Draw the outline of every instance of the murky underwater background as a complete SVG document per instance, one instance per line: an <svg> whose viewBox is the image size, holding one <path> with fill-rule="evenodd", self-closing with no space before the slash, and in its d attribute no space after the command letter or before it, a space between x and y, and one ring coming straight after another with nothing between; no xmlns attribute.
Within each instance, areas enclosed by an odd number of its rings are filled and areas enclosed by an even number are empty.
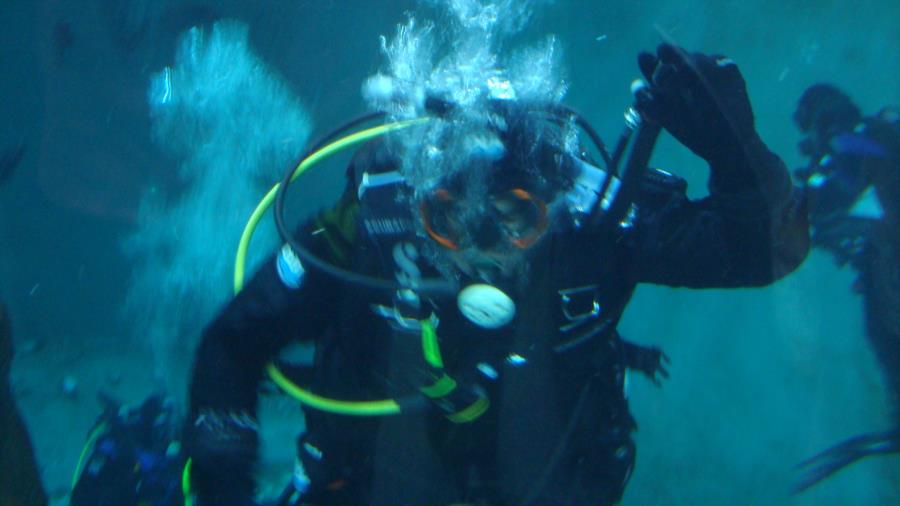
<svg viewBox="0 0 900 506"><path fill-rule="evenodd" d="M349 1L192 2L131 0L41 1L7 0L0 8L0 115L0 148L23 143L26 153L14 176L0 190L0 295L10 308L17 342L12 385L31 432L48 489L61 502L86 433L99 410L98 388L135 402L160 385L183 396L191 344L171 337L195 333L228 294L235 237L254 204L310 135L316 136L364 110L359 85L383 65L378 36L391 34L417 4L411 0ZM865 343L860 298L852 293L853 271L835 268L830 256L815 250L798 271L770 288L703 292L644 286L637 292L620 330L628 339L662 346L672 359L671 378L659 388L635 376L628 391L638 427L638 462L623 503L628 505L727 504L900 504L900 457L869 458L798 497L788 495L794 463L848 436L890 427L889 407L874 356ZM584 113L609 143L619 133L632 79L637 77L636 55L667 38L691 50L727 54L739 64L747 80L761 136L793 169L802 163L795 146L800 137L790 120L798 95L813 82L830 81L847 90L867 114L900 101L900 6L894 1L703 0L603 1L559 0L537 10L521 41L539 40L550 32L559 38L569 89L566 102ZM178 37L191 26L224 17L246 23L252 64L242 68L248 82L265 73L283 84L263 92L276 103L263 127L253 122L267 111L248 111L237 104L255 99L249 91L228 108L204 111L192 132L174 132L152 115L152 79L175 60ZM705 193L706 164L668 138L663 138L652 162L689 179L692 196ZM342 181L341 169L309 175L302 211L313 210L338 194ZM296 410L272 401L269 441L293 437ZM290 444L273 444L264 462L274 471L291 465ZM224 203L208 200L212 194L229 196L230 214L216 228L201 219L220 215ZM250 150L260 137L283 131L277 150ZM200 151L190 140L228 149ZM206 62L227 65L228 56Z"/></svg>

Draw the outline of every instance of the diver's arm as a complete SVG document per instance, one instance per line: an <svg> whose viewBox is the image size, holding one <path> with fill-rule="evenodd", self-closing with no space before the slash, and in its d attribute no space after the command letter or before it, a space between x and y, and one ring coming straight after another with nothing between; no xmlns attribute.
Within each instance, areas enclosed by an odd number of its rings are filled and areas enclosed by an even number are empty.
<svg viewBox="0 0 900 506"><path fill-rule="evenodd" d="M771 152L757 134L744 80L736 65L728 58L688 52L664 43L654 55L643 53L639 58L639 65L649 84L636 92L637 107L648 120L658 122L679 141L710 164L709 196L697 201L688 200L682 188L667 192L658 188L647 188L638 202L636 273L638 281L680 286L706 287L755 286L767 284L796 268L808 252L808 232L805 217L785 166L778 156Z"/></svg>
<svg viewBox="0 0 900 506"><path fill-rule="evenodd" d="M728 180L730 191L717 190L712 183L709 196L699 200L688 200L683 188L674 189L671 183L648 182L645 186L636 223L637 253L634 257L637 281L698 288L718 287L763 286L795 270L808 252L808 227L798 194L785 178L784 187L776 186L774 191L764 185L748 184L744 186ZM759 172L769 171L781 179L776 168L765 168ZM773 154L770 162L785 169Z"/></svg>
<svg viewBox="0 0 900 506"><path fill-rule="evenodd" d="M245 505L253 495L252 469L256 459L258 441L256 415L258 385L262 378L265 366L288 341L300 331L303 337L313 337L317 329L316 314L318 283L307 273L298 289L293 290L284 284L278 272L278 264L284 251L268 259L246 286L205 330L196 353L190 389L190 411L186 429L186 441L188 453L192 459L192 485L201 505Z"/></svg>
<svg viewBox="0 0 900 506"><path fill-rule="evenodd" d="M186 441L192 461L192 484L201 506L209 505L224 506L248 504L253 492L252 468L256 460L258 441L256 416L257 389L266 365L291 338L312 339L323 334L337 288L325 274L313 269L304 269L302 263L289 248L283 248L265 262L243 289L206 328L196 354L190 390L190 407ZM349 241L331 220L353 212L352 200L342 199L340 203L303 227L301 240L317 255L331 261L335 242L326 238L331 232Z"/></svg>

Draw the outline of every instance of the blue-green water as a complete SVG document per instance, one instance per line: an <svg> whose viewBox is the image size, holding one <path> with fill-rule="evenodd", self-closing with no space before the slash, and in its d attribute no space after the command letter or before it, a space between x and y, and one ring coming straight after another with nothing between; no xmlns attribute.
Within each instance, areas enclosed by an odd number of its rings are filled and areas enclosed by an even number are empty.
<svg viewBox="0 0 900 506"><path fill-rule="evenodd" d="M280 174L279 154L241 151L261 134L224 113L180 138L231 145L231 151L198 153L197 145L180 146L162 133L148 101L152 78L174 63L178 37L194 23L228 17L246 23L253 57L282 83L286 113L270 119L269 129L289 129L279 141L288 152L311 132L316 136L366 108L359 89L366 78L385 66L378 36L391 36L416 2L293 1L196 3L95 0L81 2L9 0L0 10L0 63L3 67L0 147L25 142L26 153L13 178L0 189L0 294L11 308L18 351L12 383L31 431L48 488L61 500L81 442L98 408L94 393L103 386L124 398L144 396L156 381L180 395L185 386L191 342L172 339L173 334L193 335L226 296L231 282L221 278L234 248L234 225L205 228L181 218L203 213L190 203L219 190L247 205ZM628 390L637 424L638 463L623 504L900 504L900 457L865 460L797 498L788 495L795 462L845 437L890 426L890 410L875 358L866 344L859 297L852 293L853 271L837 269L828 255L815 250L797 272L769 288L703 292L642 286L629 307L620 330L631 340L663 346L672 360L671 377L660 389L635 376ZM811 83L826 80L843 87L867 113L900 101L900 7L892 1L559 1L537 8L528 26L509 46L528 44L552 33L558 38L568 91L566 102L584 113L610 142L619 131L631 81L638 76L635 55L666 39L696 50L732 56L745 74L761 137L793 168L802 163L795 146L800 137L789 119L799 94ZM687 178L693 196L705 194L706 164L665 136L656 150L653 163ZM340 190L341 170L310 175L305 212L325 203ZM138 205L154 194L165 212L149 214ZM74 398L59 393L66 377L79 381ZM240 168L269 161L274 169L246 174ZM197 278L169 280L173 272L190 272ZM221 176L204 186L196 181L212 172Z"/></svg>

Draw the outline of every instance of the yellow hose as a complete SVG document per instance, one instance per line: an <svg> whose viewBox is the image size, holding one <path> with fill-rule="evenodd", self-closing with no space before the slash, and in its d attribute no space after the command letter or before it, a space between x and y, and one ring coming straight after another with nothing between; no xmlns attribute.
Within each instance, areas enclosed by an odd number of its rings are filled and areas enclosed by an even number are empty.
<svg viewBox="0 0 900 506"><path fill-rule="evenodd" d="M345 401L326 398L312 393L299 387L288 379L275 365L270 363L265 367L271 379L284 391L301 402L315 409L341 415L364 416L379 416L399 414L401 409L397 402L391 399L370 401Z"/></svg>
<svg viewBox="0 0 900 506"><path fill-rule="evenodd" d="M373 416L400 414L400 408L396 401L389 399L370 401L347 401L325 398L303 389L289 380L272 362L265 366L271 380L287 393L302 403L316 409L337 414L359 416ZM311 167L325 158L376 137L398 130L429 121L428 117L390 123L363 130L337 140L316 151L302 160L295 168L290 180L292 182ZM276 183L266 194L254 210L243 231L237 250L234 275L234 293L238 294L243 287L245 277L246 259L252 237L262 217L274 201L280 184Z"/></svg>
<svg viewBox="0 0 900 506"><path fill-rule="evenodd" d="M78 460L72 482L73 491L83 471L87 456L92 451L95 446L97 441L106 430L108 426L106 422L102 422L91 431L81 452Z"/></svg>
<svg viewBox="0 0 900 506"><path fill-rule="evenodd" d="M301 161L294 170L291 181L293 181L311 167L323 159L376 137L398 130L429 121L428 117L391 123L370 128L339 139L327 145L313 153ZM234 292L238 293L242 288L245 277L246 257L251 239L260 220L273 202L277 193L280 183L276 183L266 194L254 210L244 229L238 246L235 265L234 280Z"/></svg>
<svg viewBox="0 0 900 506"><path fill-rule="evenodd" d="M184 466L182 474L182 489L184 500L184 506L193 506L193 496L190 485L191 481L190 477L191 475L192 459L188 458Z"/></svg>

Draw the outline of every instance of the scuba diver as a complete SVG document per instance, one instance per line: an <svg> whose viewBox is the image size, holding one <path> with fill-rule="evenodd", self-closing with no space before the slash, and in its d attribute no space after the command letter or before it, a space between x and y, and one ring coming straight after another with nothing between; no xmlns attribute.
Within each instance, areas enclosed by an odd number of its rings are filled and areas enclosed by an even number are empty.
<svg viewBox="0 0 900 506"><path fill-rule="evenodd" d="M159 394L151 394L137 406L125 406L103 392L98 395L104 408L90 431L76 468L68 506L180 506L185 503L179 478L185 461L180 442L180 421L175 414L175 402Z"/></svg>
<svg viewBox="0 0 900 506"><path fill-rule="evenodd" d="M361 145L348 167L346 188L338 203L290 232L282 215L286 188L298 172L289 171L278 190L275 215L286 244L269 258L204 331L193 368L184 443L190 459L184 471L194 505L243 506L254 504L254 470L259 442L258 389L265 374L305 403L306 429L298 441L299 468L278 504L315 505L447 504L536 505L619 503L635 462L634 421L628 410L625 388L628 369L637 369L654 378L666 375L663 352L627 343L615 329L638 283L705 288L767 286L795 269L808 252L807 222L785 166L757 134L743 76L733 61L664 44L637 59L646 83L634 87L635 105L627 117L631 126L612 154L601 152L604 169L568 134L577 124L594 140L593 131L579 115L557 103L531 104L516 99L509 83L494 78L478 90L486 97L477 111L435 94L423 97L411 115L392 124L390 133ZM685 179L645 165L661 127L710 164L709 196L688 200ZM312 364L294 363L281 352L295 341L315 343ZM306 155L297 170L316 158Z"/></svg>
<svg viewBox="0 0 900 506"><path fill-rule="evenodd" d="M48 504L48 498L43 488L32 445L28 432L15 404L13 393L10 387L9 380L13 351L11 324L5 304L0 303L0 433L2 437L0 443L0 505L8 506L40 506Z"/></svg>
<svg viewBox="0 0 900 506"><path fill-rule="evenodd" d="M850 264L858 273L853 289L862 295L867 339L877 358L888 390L889 401L894 409L894 429L853 437L802 462L803 475L794 488L798 492L806 489L856 461L870 455L900 452L900 220L900 110L888 107L871 116L863 117L859 108L846 93L831 84L821 83L810 86L802 95L792 119L805 136L799 145L801 153L809 158L809 165L794 172L803 186L808 207L812 246L831 252L839 266Z"/></svg>

